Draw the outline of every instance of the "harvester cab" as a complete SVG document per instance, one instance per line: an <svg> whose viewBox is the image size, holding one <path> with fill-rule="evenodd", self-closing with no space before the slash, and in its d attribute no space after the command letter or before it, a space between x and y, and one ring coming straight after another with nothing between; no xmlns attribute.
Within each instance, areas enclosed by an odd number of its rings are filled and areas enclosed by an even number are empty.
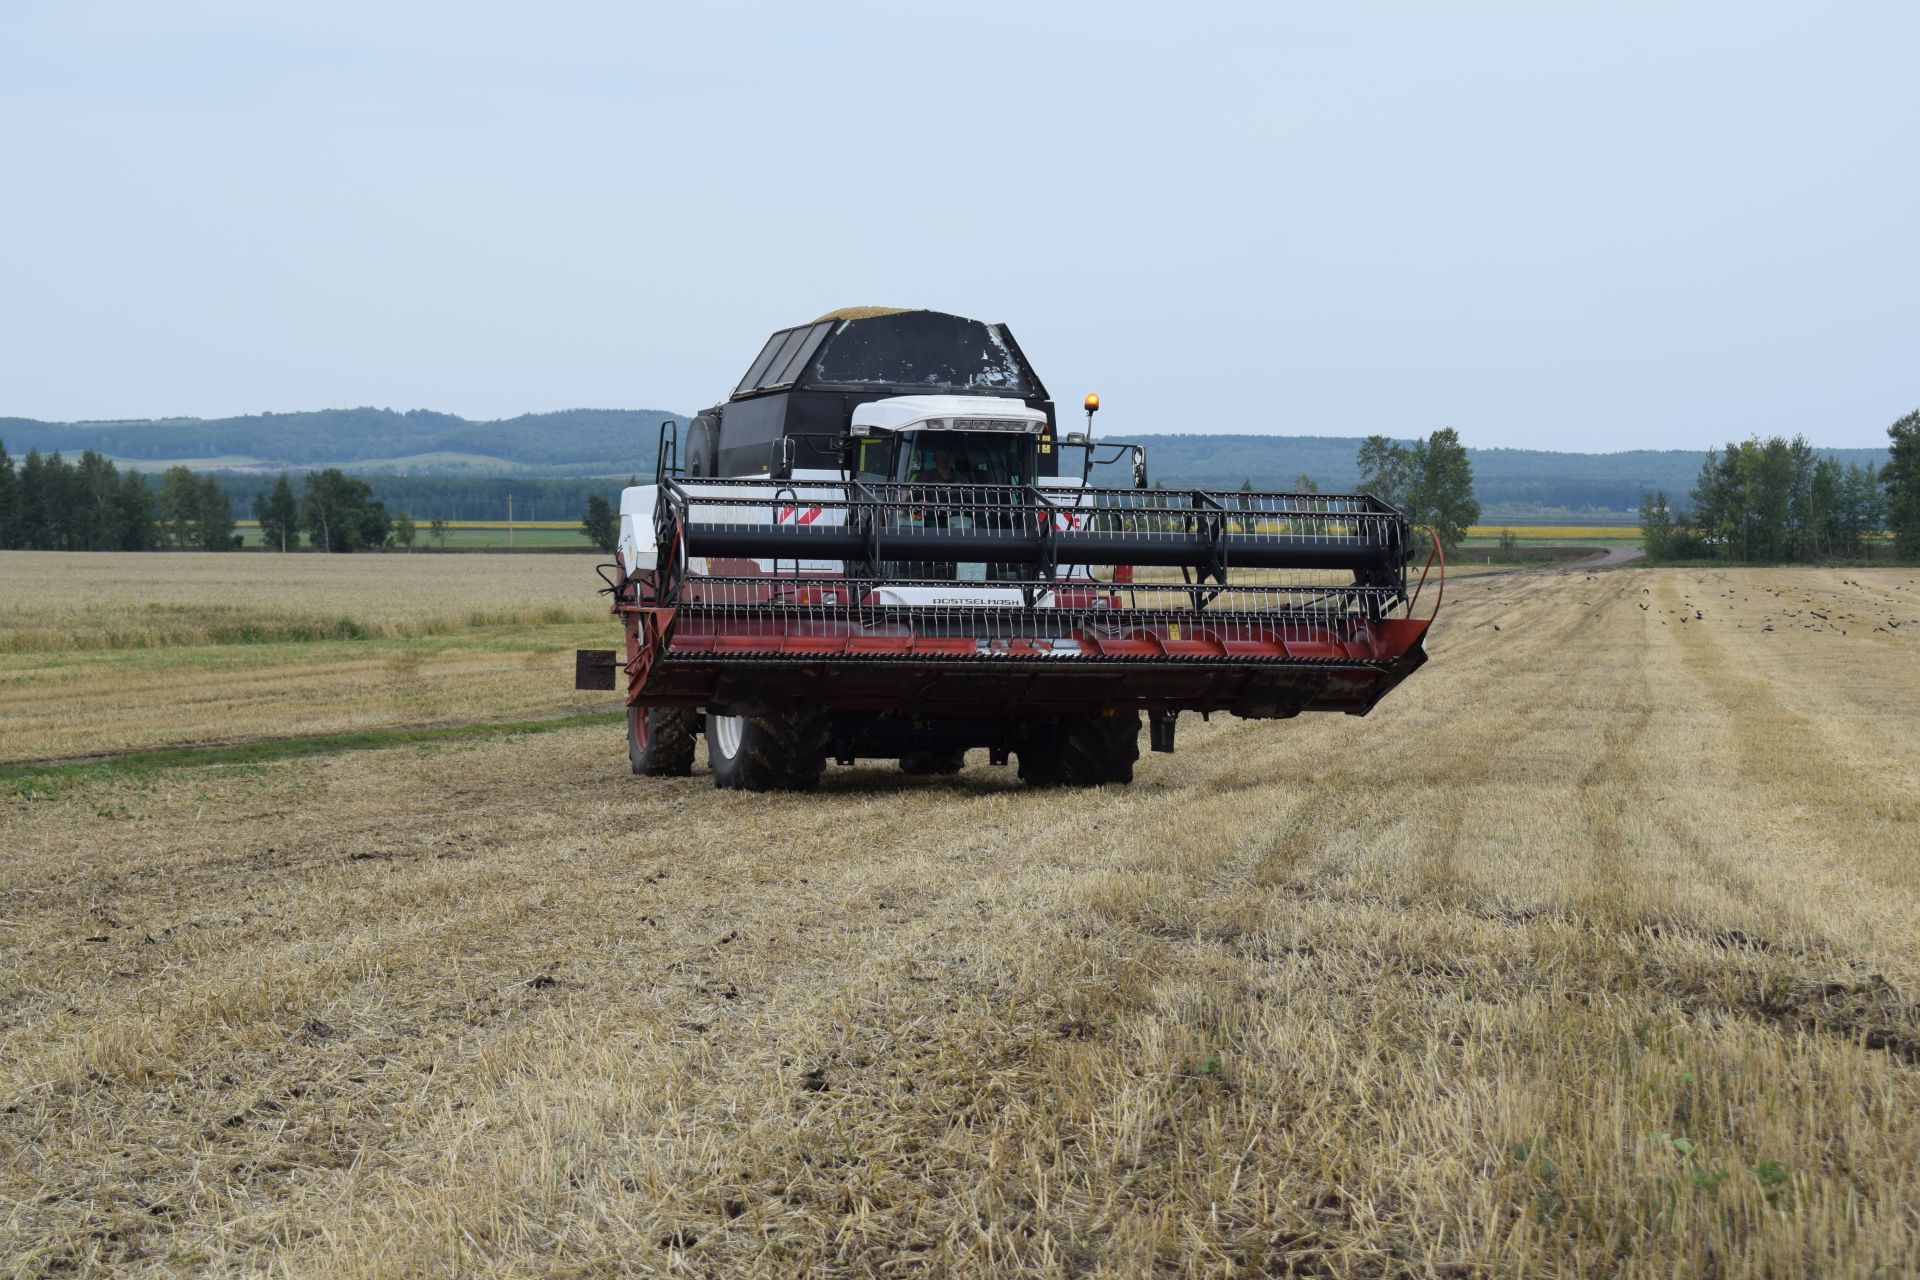
<svg viewBox="0 0 1920 1280"><path fill-rule="evenodd" d="M1090 432L1058 433L1048 395L1005 327L934 312L858 310L775 333L727 402L695 416L684 439L663 437L657 482L624 491L618 564L603 568L626 633L625 657L582 651L576 687L614 688L616 667L626 672L630 764L638 774L686 774L703 733L716 784L757 790L813 786L828 760L895 759L907 772L955 772L973 747L1039 786L1130 782L1144 711L1155 750L1173 750L1176 719L1185 710L1273 719L1318 709L1363 714L1422 663L1430 617L1415 616L1427 574L1409 591L1414 532L1399 512L1370 496L1149 490L1139 447L1108 447L1134 461L1131 487L1094 486Z"/></svg>
<svg viewBox="0 0 1920 1280"><path fill-rule="evenodd" d="M910 501L900 514L907 522L950 532L973 531L981 509L1005 507L1007 498L1038 482L1039 438L1047 426L1045 413L1016 401L950 395L889 397L853 409L850 439L854 462L850 478L864 487L879 485L894 487ZM981 582L1018 579L1019 565L992 565L984 561L931 561L914 563L888 562L881 575L889 579Z"/></svg>
<svg viewBox="0 0 1920 1280"><path fill-rule="evenodd" d="M1047 426L1046 413L1017 401L955 395L915 395L885 398L860 405L851 411L850 434L855 458L854 475L866 482L962 485L1028 485L1038 480L1039 439Z"/></svg>

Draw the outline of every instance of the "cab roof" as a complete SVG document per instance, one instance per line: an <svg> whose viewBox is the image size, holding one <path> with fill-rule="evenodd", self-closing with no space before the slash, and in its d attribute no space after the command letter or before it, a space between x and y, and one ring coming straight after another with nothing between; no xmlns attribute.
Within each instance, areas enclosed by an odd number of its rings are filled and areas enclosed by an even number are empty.
<svg viewBox="0 0 1920 1280"><path fill-rule="evenodd" d="M886 398L859 405L853 411L851 426L855 435L920 428L944 430L1041 433L1046 423L1045 412L1003 397L952 395L917 395Z"/></svg>

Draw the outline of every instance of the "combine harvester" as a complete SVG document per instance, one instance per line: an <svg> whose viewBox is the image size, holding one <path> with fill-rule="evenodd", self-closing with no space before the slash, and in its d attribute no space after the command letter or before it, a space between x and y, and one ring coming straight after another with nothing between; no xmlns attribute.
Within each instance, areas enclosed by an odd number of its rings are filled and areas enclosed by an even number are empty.
<svg viewBox="0 0 1920 1280"><path fill-rule="evenodd" d="M1037 786L1130 782L1145 711L1153 750L1172 751L1180 711L1279 719L1314 710L1362 715L1422 664L1430 617L1413 617L1428 571L1408 593L1414 534L1403 515L1372 496L1150 490L1141 447L1091 441L1095 396L1086 397L1087 431L1061 434L1049 396L1006 328L939 312L854 309L773 334L727 402L695 416L684 435L663 427L656 483L623 491L617 564L601 567L626 634L625 657L594 649L577 655L576 688L611 689L625 667L630 761L635 774L687 775L703 732L715 781L721 788L808 789L831 760L895 759L907 773L953 773L975 747ZM1095 487L1093 469L1131 461L1131 487Z"/></svg>

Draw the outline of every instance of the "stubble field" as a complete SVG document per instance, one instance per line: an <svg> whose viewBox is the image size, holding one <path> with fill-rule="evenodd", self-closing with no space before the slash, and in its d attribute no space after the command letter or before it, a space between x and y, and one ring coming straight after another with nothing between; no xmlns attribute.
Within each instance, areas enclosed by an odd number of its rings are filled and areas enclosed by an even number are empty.
<svg viewBox="0 0 1920 1280"><path fill-rule="evenodd" d="M1913 570L1557 570L1454 582L1426 668L1367 719L1182 722L1179 754L1143 758L1133 788L1035 794L978 758L954 780L833 768L815 796L733 796L707 781L631 778L614 721L271 760L163 768L139 756L45 767L23 761L211 741L574 713L606 704L568 689L572 647L613 643L586 562L557 557L321 558L2 556L0 576L0 1267L15 1275L272 1271L292 1275L1900 1275L1920 1270L1920 728L1920 585Z"/></svg>

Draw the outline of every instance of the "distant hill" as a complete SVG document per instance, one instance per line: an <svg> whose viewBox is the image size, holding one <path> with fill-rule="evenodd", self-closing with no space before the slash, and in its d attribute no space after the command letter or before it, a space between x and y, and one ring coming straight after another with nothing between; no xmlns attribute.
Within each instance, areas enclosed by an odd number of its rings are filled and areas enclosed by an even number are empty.
<svg viewBox="0 0 1920 1280"><path fill-rule="evenodd" d="M431 411L358 408L210 419L172 419L69 423L0 417L0 438L11 453L93 450L142 469L179 463L239 471L336 466L368 474L591 475L651 470L660 422L685 416L666 411L577 409L480 422Z"/></svg>
<svg viewBox="0 0 1920 1280"><path fill-rule="evenodd" d="M62 423L0 417L0 441L16 457L32 449L76 454L88 448L143 470L179 464L243 474L334 466L369 476L538 477L620 477L652 474L661 421L687 417L667 411L578 409L481 422L425 410L359 408L225 418ZM1684 506L1704 453L1686 450L1572 453L1511 449L1469 449L1478 495L1488 515L1565 512L1618 513L1634 508L1645 491L1662 490ZM1151 478L1174 487L1238 488L1246 479L1261 487L1289 487L1304 473L1327 491L1355 486L1358 437L1158 434L1138 438L1149 446ZM1823 450L1844 462L1885 464L1884 449Z"/></svg>

